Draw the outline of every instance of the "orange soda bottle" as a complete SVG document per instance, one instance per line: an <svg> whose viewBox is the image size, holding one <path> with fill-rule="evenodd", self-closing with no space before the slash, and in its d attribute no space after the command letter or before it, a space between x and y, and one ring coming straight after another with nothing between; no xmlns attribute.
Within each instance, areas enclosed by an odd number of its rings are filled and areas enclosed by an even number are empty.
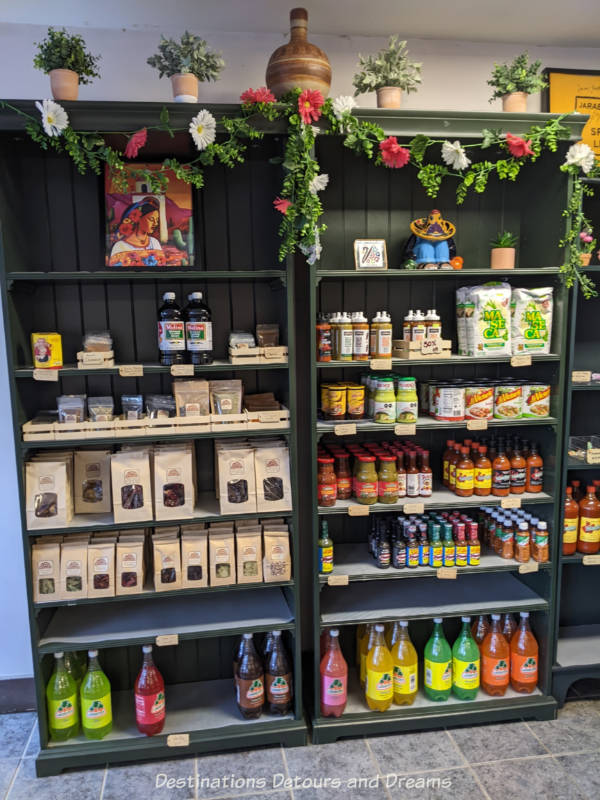
<svg viewBox="0 0 600 800"><path fill-rule="evenodd" d="M537 685L538 677L539 649L537 641L530 628L528 612L521 612L519 625L512 637L510 644L510 658L511 662L510 673L510 680L511 686L515 691L523 693L532 693Z"/></svg>
<svg viewBox="0 0 600 800"><path fill-rule="evenodd" d="M509 673L510 665L510 648L505 636L501 633L500 614L491 614L492 622L490 631L486 636L480 648L481 654L481 688L488 694L492 696L503 696L509 684L510 677Z"/></svg>

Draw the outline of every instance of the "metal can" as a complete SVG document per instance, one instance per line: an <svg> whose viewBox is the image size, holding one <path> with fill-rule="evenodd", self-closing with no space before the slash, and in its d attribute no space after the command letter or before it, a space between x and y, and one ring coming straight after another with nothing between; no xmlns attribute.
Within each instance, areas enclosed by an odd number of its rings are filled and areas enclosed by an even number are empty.
<svg viewBox="0 0 600 800"><path fill-rule="evenodd" d="M328 416L330 420L340 420L345 419L346 415L347 401L347 388L346 384L331 384L329 387L329 407Z"/></svg>
<svg viewBox="0 0 600 800"><path fill-rule="evenodd" d="M494 395L494 419L517 419L522 417L522 410L523 385L518 382L498 384L495 388Z"/></svg>
<svg viewBox="0 0 600 800"><path fill-rule="evenodd" d="M454 386L450 384L437 384L434 393L434 408L433 415L436 420L453 421L463 421L465 417L465 390L463 386Z"/></svg>
<svg viewBox="0 0 600 800"><path fill-rule="evenodd" d="M349 383L347 386L347 415L349 419L363 419L365 416L365 402L366 388L364 384Z"/></svg>
<svg viewBox="0 0 600 800"><path fill-rule="evenodd" d="M324 419L329 419L329 409L330 405L329 396L329 391L332 384L321 384L320 390L321 402L321 407L322 415Z"/></svg>
<svg viewBox="0 0 600 800"><path fill-rule="evenodd" d="M522 416L526 418L542 418L550 416L550 385L546 384L527 384L522 387L523 392L522 407Z"/></svg>
<svg viewBox="0 0 600 800"><path fill-rule="evenodd" d="M492 419L494 410L494 389L493 385L478 384L465 386L465 419Z"/></svg>

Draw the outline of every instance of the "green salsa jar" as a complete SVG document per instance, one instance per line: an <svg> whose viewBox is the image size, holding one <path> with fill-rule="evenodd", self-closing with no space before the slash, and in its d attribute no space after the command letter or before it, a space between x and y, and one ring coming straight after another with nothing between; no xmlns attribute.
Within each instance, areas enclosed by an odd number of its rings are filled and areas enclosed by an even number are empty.
<svg viewBox="0 0 600 800"><path fill-rule="evenodd" d="M357 500L359 504L371 505L377 502L378 496L378 478L375 466L376 457L369 455L359 456L358 469L356 475L355 491Z"/></svg>
<svg viewBox="0 0 600 800"><path fill-rule="evenodd" d="M393 455L379 455L379 462L378 485L378 500L380 503L393 504L397 502L398 498L398 477L396 465L396 457Z"/></svg>

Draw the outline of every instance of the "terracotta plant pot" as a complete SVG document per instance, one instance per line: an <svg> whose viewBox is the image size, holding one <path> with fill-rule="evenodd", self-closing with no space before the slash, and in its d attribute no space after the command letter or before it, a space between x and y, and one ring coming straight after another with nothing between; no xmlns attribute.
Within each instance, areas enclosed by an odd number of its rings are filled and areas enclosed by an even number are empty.
<svg viewBox="0 0 600 800"><path fill-rule="evenodd" d="M491 269L507 270L515 268L515 255L516 251L515 248L491 248Z"/></svg>
<svg viewBox="0 0 600 800"><path fill-rule="evenodd" d="M508 112L527 112L527 93L523 92L513 92L502 97L503 111Z"/></svg>
<svg viewBox="0 0 600 800"><path fill-rule="evenodd" d="M376 90L377 98L377 108L384 108L397 109L401 107L401 97L402 91L400 87L393 87L382 87Z"/></svg>
<svg viewBox="0 0 600 800"><path fill-rule="evenodd" d="M79 81L79 75L74 71L67 69L54 69L49 72L51 90L54 100L59 101L74 101L78 99Z"/></svg>
<svg viewBox="0 0 600 800"><path fill-rule="evenodd" d="M179 73L171 76L173 95L175 102L198 103L198 86L199 82L197 77L190 73Z"/></svg>
<svg viewBox="0 0 600 800"><path fill-rule="evenodd" d="M274 50L269 60L266 72L266 85L278 99L287 92L295 88L319 90L326 99L329 92L331 81L331 67L327 56L321 49L307 41L308 13L304 8L293 8L290 13L290 42Z"/></svg>
<svg viewBox="0 0 600 800"><path fill-rule="evenodd" d="M589 266L591 261L592 253L580 253L580 257L581 265L585 267Z"/></svg>

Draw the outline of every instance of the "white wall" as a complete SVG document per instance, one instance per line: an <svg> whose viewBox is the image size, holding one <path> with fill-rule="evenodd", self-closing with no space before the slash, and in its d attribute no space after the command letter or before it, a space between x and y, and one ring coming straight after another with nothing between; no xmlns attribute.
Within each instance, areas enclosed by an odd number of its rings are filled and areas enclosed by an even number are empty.
<svg viewBox="0 0 600 800"><path fill-rule="evenodd" d="M499 108L499 101L489 105L490 88L485 84L494 62L511 59L525 48L520 45L430 40L408 40L412 56L423 63L423 85L419 92L403 99L405 108L459 110L493 110ZM31 675L31 663L19 523L12 430L6 414L0 417L0 448L6 455L0 467L0 504L4 516L3 549L5 569L0 588L0 640L6 644L0 651L0 678ZM127 30L80 29L92 52L102 54L101 68L102 78L90 86L81 87L80 100L166 101L171 99L170 82L166 79L159 81L156 72L145 64L146 58L154 52L159 37L152 33ZM222 51L228 65L220 81L201 87L201 98L209 102L236 102L244 88L263 86L266 63L271 52L286 40L280 35L236 34L219 33L208 36L211 45ZM33 44L44 36L45 28L31 25L0 25L0 54L4 68L0 70L0 98L41 98L49 96L48 78L32 68ZM352 81L358 52L372 52L385 44L385 40L360 37L313 36L309 38L329 55L333 72L331 94L353 94ZM600 48L567 48L530 46L528 50L532 58L540 58L546 67L597 68L600 61ZM0 406L9 409L8 384L4 359L0 359ZM540 111L540 97L529 98L529 111ZM177 35L186 24L183 20L181 25L163 30L166 35ZM375 106L374 94L360 98L362 106Z"/></svg>

